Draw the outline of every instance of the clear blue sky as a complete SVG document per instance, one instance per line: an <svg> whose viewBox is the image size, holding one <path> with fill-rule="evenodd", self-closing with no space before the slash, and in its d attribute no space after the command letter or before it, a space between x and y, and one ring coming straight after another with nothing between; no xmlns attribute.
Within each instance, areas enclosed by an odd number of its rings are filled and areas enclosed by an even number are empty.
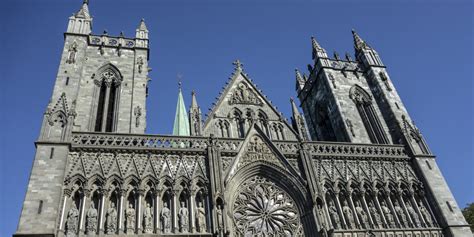
<svg viewBox="0 0 474 237"><path fill-rule="evenodd" d="M362 37L379 52L403 101L437 157L438 162L460 206L474 200L473 173L473 7L471 1L411 1L407 0L387 1L286 1L157 1L91 0L90 11L94 18L93 30L97 35L105 29L113 36L124 30L126 36L133 36L140 19L145 17L150 33L152 79L148 101L147 133L167 134L171 132L177 97L176 74L182 74L185 99L189 107L191 90L196 90L200 106L205 113L233 70L232 62L238 57L244 64L245 70L286 117L290 117L289 97L295 96L294 67L306 70L306 64L311 62L310 36L315 35L323 47L331 54L335 49L342 55L347 51L353 53L351 28L355 28ZM3 0L0 11L1 53L1 97L0 210L0 236L10 236L16 229L35 150L33 142L38 138L43 113L52 92L68 17L80 8L81 0Z"/></svg>

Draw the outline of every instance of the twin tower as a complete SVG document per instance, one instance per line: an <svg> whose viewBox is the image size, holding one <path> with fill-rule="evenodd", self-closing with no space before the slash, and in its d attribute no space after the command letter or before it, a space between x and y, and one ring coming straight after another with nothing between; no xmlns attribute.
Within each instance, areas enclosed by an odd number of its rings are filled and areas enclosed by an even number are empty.
<svg viewBox="0 0 474 237"><path fill-rule="evenodd" d="M63 50L52 96L44 115L40 136L36 144L36 152L16 236L221 236L473 236L422 135L413 123L396 90L378 53L353 30L355 60L350 55L329 57L324 48L312 37L312 63L308 65L308 75L296 71L296 91L303 113L300 113L295 101L291 100L293 114L290 124L245 73L240 62L236 61L232 76L204 122L194 94L189 115L179 94L173 135L146 135L146 99L148 92L149 31L142 19L134 37L110 36L106 31L99 35L92 34L92 20L86 0L80 10L69 18Z"/></svg>

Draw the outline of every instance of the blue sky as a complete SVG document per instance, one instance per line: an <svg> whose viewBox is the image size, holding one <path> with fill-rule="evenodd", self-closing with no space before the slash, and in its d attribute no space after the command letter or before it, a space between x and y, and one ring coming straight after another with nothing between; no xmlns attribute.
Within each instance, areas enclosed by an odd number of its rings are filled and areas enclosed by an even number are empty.
<svg viewBox="0 0 474 237"><path fill-rule="evenodd" d="M133 36L140 19L145 18L150 34L152 78L148 103L147 133L160 134L171 134L177 96L177 73L181 74L186 105L189 106L191 90L196 90L198 102L205 114L233 70L232 62L238 58L243 62L245 70L285 116L290 117L289 97L295 96L294 67L306 70L306 64L311 62L310 36L315 35L322 46L331 54L336 49L342 56L347 51L353 54L351 29L355 28L362 37L379 52L403 101L437 157L438 163L460 206L474 201L473 170L473 11L472 1L441 1L302 1L157 1L91 0L90 11L94 18L93 31L98 35L106 28L110 35L118 35L121 30L128 36ZM16 228L35 150L33 142L38 138L43 113L52 92L68 17L80 8L81 0L3 0L0 11L1 41L0 76L2 83L0 91L2 135L0 139L0 236L10 236Z"/></svg>

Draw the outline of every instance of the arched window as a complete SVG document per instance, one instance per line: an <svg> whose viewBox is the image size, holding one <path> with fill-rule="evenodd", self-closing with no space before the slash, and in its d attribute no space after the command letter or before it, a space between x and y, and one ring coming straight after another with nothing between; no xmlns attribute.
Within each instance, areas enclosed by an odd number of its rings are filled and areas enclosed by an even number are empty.
<svg viewBox="0 0 474 237"><path fill-rule="evenodd" d="M98 96L96 104L95 119L94 131L99 132L112 132L116 130L117 113L118 107L120 87L121 81L122 79L119 72L116 68L111 65L108 65L101 69L99 74L99 78L94 81L97 86Z"/></svg>
<svg viewBox="0 0 474 237"><path fill-rule="evenodd" d="M317 139L321 141L337 141L337 140L332 122L330 118L329 109L327 102L319 102L321 103L317 103L317 106L315 110L316 112L316 120L314 125L317 136Z"/></svg>
<svg viewBox="0 0 474 237"><path fill-rule="evenodd" d="M356 105L358 111L372 143L381 144L388 144L388 140L378 116L373 106L372 101L372 97L362 88L356 85L351 88L350 92L350 96Z"/></svg>
<svg viewBox="0 0 474 237"><path fill-rule="evenodd" d="M233 119L234 123L235 123L236 133L239 138L244 138L245 136L245 119L242 118L242 114L238 109L234 109L231 113L229 117Z"/></svg>
<svg viewBox="0 0 474 237"><path fill-rule="evenodd" d="M268 117L263 111L259 111L258 114L258 124L260 128L264 131L267 136L271 136L269 135L268 124Z"/></svg>

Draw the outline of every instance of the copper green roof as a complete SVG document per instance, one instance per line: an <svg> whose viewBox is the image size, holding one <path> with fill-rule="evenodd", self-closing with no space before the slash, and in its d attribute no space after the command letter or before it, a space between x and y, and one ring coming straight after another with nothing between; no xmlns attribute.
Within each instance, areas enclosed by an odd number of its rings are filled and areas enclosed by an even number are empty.
<svg viewBox="0 0 474 237"><path fill-rule="evenodd" d="M178 136L188 136L190 135L189 126L189 122L185 105L181 90L181 87L179 90L175 117L173 129L173 135Z"/></svg>

